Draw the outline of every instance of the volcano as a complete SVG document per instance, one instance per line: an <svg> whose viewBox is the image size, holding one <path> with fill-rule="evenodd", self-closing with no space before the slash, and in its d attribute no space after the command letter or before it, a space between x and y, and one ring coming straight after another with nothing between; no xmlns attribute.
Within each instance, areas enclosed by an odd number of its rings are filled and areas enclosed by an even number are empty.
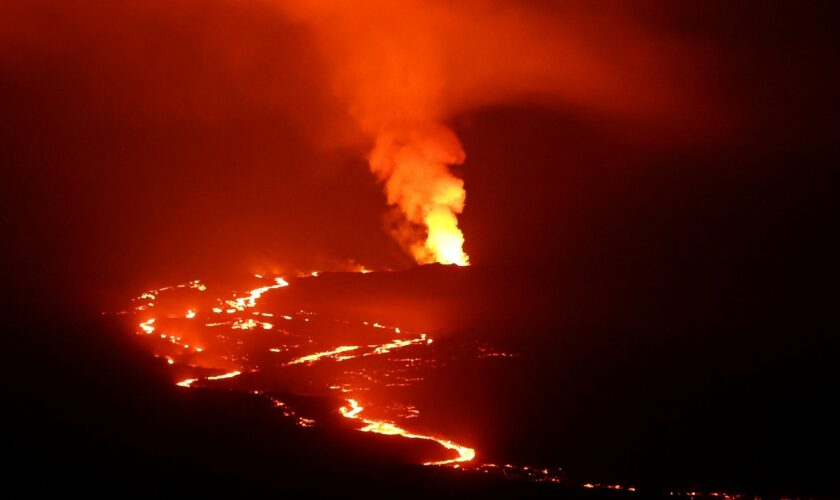
<svg viewBox="0 0 840 500"><path fill-rule="evenodd" d="M840 497L835 460L838 447L836 295L837 132L836 24L828 6L758 2L413 0L113 1L11 0L0 15L0 138L2 143L0 313L3 352L2 481L4 496L283 497L835 498Z"/></svg>

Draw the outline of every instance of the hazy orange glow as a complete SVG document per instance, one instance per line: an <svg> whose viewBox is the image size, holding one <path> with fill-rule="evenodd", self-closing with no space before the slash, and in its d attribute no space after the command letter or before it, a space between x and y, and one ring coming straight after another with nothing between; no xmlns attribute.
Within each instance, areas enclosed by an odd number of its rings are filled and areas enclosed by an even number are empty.
<svg viewBox="0 0 840 500"><path fill-rule="evenodd" d="M468 462L474 459L476 454L474 449L456 444L451 441L433 436L417 434L409 432L401 428L390 422L385 421L373 420L359 417L359 414L364 410L363 406L354 399L347 400L349 406L344 406L339 409L340 413L346 418L362 421L366 425L359 430L363 432L369 432L386 435L395 435L411 439L419 439L432 441L436 442L445 448L456 452L458 457L446 460L425 462L424 465L450 465L464 462Z"/></svg>
<svg viewBox="0 0 840 500"><path fill-rule="evenodd" d="M671 130L696 126L706 118L694 108L690 126L673 115L692 101L692 86L683 84L685 47L675 48L675 42L638 23L634 9L617 5L593 15L584 3L563 2L563 8L551 9L527 2L429 2L410 0L387 4L370 0L327 2L312 0L275 0L271 5L312 31L330 84L343 102L358 131L366 138L369 168L383 186L387 204L395 209L385 218L391 234L418 263L470 264L458 218L465 208L466 192L464 182L451 168L464 163L466 155L452 121L463 112L486 106L538 101L563 108L581 108L594 113L649 123L666 121ZM701 76L692 74L695 86Z"/></svg>

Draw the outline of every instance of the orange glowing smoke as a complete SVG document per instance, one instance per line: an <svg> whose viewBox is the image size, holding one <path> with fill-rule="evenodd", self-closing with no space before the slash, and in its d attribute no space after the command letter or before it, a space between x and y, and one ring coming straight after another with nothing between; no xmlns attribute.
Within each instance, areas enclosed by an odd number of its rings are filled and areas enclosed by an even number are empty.
<svg viewBox="0 0 840 500"><path fill-rule="evenodd" d="M340 142L359 133L372 145L367 157L370 169L381 183L396 219L388 219L390 232L418 263L469 264L458 219L465 207L465 183L449 169L464 162L465 152L449 123L463 113L493 105L543 104L564 110L581 109L594 116L620 120L630 128L670 132L702 125L707 107L700 104L694 89L701 89L705 73L693 47L684 45L652 25L648 26L635 8L616 2L592 9L591 2L507 2L488 0L449 2L418 0L386 2L374 0L273 0L269 3L310 30L330 85L352 120L327 129L338 132ZM718 128L719 121L704 121Z"/></svg>
<svg viewBox="0 0 840 500"><path fill-rule="evenodd" d="M452 174L448 167L463 163L465 154L457 137L445 124L442 88L445 61L438 56L439 48L429 32L426 18L419 25L407 26L403 23L414 11L376 2L281 2L284 10L314 27L339 97L346 102L349 112L358 128L374 144L368 155L369 169L383 185L388 205L395 207L395 217L388 220L390 233L418 263L469 264L469 259L463 248L464 236L458 225L458 216L464 209L466 194L463 180Z"/></svg>
<svg viewBox="0 0 840 500"><path fill-rule="evenodd" d="M404 219L392 229L394 236L407 247L418 263L434 263L468 265L469 259L463 250L464 236L458 225L457 215L463 212L466 194L463 182L449 172L448 165L462 163L465 155L457 138L452 131L442 126L429 125L397 132L391 131L380 133L369 156L370 168L384 182L388 203L399 207ZM421 230L425 228L425 240Z"/></svg>

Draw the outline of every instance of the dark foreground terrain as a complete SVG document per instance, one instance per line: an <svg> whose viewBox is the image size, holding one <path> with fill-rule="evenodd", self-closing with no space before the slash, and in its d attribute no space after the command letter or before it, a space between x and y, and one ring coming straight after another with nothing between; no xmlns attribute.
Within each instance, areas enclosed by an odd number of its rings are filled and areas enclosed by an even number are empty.
<svg viewBox="0 0 840 500"><path fill-rule="evenodd" d="M14 494L32 495L48 491L146 496L164 494L212 495L311 494L460 496L491 493L507 495L616 496L614 491L581 489L583 482L635 485L644 496L689 491L805 496L838 494L833 467L838 441L833 339L822 326L826 307L817 300L818 275L799 274L798 296L760 280L764 270L741 269L655 280L624 269L530 270L494 268L457 269L432 266L398 273L340 274L294 283L285 299L326 314L400 318L445 340L479 338L521 354L498 372L468 365L435 374L449 425L479 444L480 458L501 457L522 464L563 467L570 479L560 485L509 480L449 469L420 467L406 463L404 446L384 437L325 427L304 430L281 416L262 399L231 391L175 388L165 365L137 347L127 326L113 317L74 313L47 299L56 294L15 294L5 314L6 359L3 448L10 460L2 488Z"/></svg>

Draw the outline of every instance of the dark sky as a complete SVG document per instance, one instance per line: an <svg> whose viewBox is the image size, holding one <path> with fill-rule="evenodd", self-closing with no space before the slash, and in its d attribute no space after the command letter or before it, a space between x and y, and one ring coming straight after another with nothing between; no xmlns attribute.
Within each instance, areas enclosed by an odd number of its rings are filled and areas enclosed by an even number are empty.
<svg viewBox="0 0 840 500"><path fill-rule="evenodd" d="M411 263L383 229L385 198L365 162L371 140L358 130L333 84L331 54L322 50L324 26L272 3L188 2L17 2L7 7L0 23L0 108L2 115L4 263L14 281L37 286L56 280L90 305L115 291L124 295L144 287L216 273L340 267L351 259L372 267L405 267ZM835 140L836 79L830 77L832 46L829 16L811 4L705 2L701 5L639 0L618 11L590 2L534 4L544 29L556 20L558 36L540 49L560 61L581 59L531 86L508 82L495 87L453 77L452 93L459 96L442 118L461 138L468 160L455 171L466 181L467 207L461 220L473 264L550 266L614 261L675 262L677 268L724 261L821 260L835 256L832 171L836 169ZM475 25L479 37L484 18L459 18L455 8L451 29ZM641 62L628 68L612 61L629 55ZM527 67L522 74L532 79L544 74ZM493 83L492 71L480 80ZM453 34L452 44L467 43Z"/></svg>

